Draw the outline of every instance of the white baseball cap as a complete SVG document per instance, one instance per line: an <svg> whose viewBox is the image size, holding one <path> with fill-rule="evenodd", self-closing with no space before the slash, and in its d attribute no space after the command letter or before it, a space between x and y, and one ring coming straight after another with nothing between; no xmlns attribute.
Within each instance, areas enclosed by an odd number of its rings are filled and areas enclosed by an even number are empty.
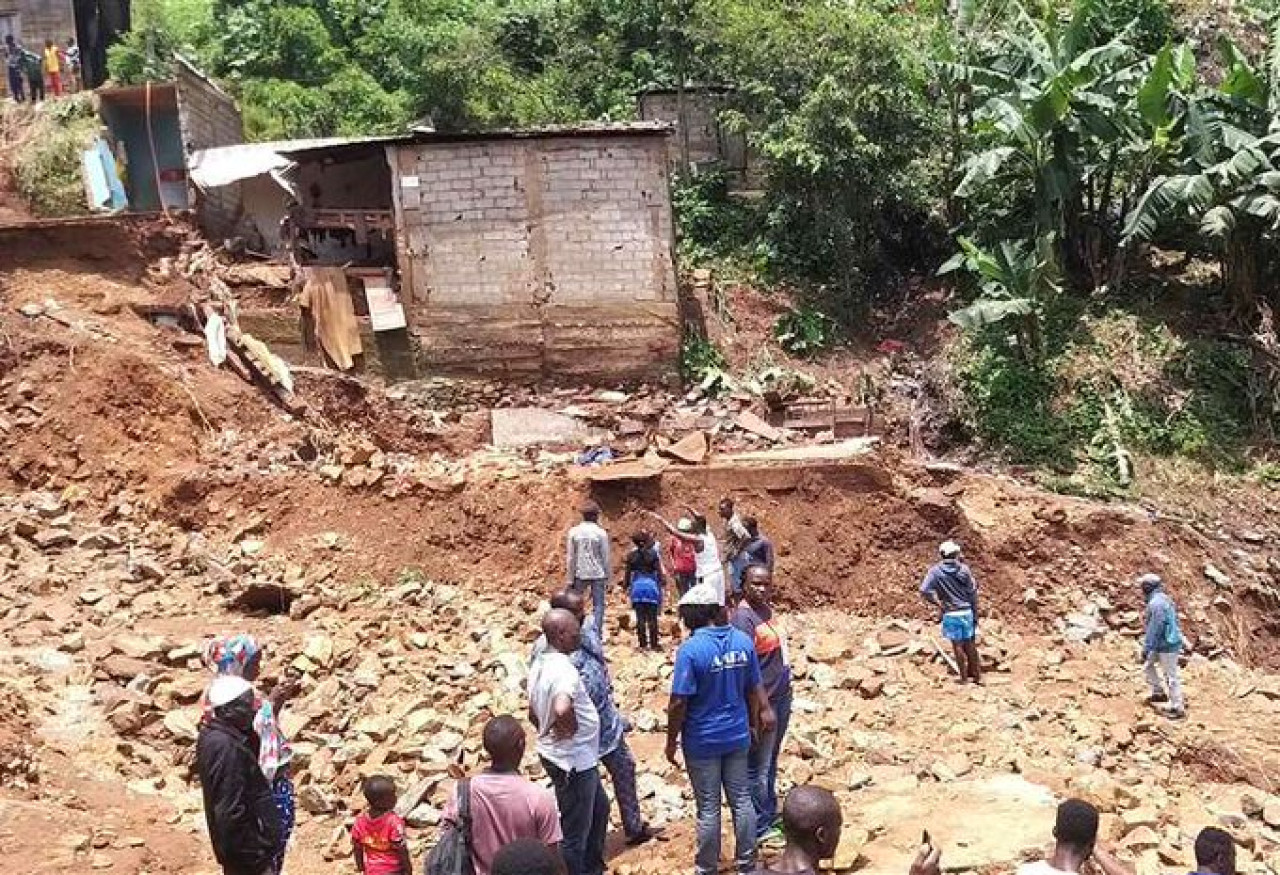
<svg viewBox="0 0 1280 875"><path fill-rule="evenodd" d="M225 705L238 699L248 692L252 691L253 687L248 681L238 675L219 675L210 685L208 692L208 699L211 705L216 708Z"/></svg>
<svg viewBox="0 0 1280 875"><path fill-rule="evenodd" d="M682 532L691 532L693 529L693 524L691 520L687 518L680 518L677 524L677 529Z"/></svg>
<svg viewBox="0 0 1280 875"><path fill-rule="evenodd" d="M691 587L679 600L679 606L694 605L721 605L721 601L715 589L708 584L702 583Z"/></svg>
<svg viewBox="0 0 1280 875"><path fill-rule="evenodd" d="M939 550L940 555L945 558L955 557L961 554L961 546L957 543L948 539L940 545Z"/></svg>

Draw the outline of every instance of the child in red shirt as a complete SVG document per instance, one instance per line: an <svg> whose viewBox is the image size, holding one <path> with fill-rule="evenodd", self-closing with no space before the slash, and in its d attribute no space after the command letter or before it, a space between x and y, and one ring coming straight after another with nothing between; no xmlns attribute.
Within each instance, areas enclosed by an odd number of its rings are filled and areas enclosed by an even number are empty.
<svg viewBox="0 0 1280 875"><path fill-rule="evenodd" d="M412 875L411 860L406 840L404 819L394 812L397 796L394 781L388 777L379 775L370 777L363 782L363 793L368 803L367 810L359 815L351 831L353 842L353 854L357 868L364 875Z"/></svg>

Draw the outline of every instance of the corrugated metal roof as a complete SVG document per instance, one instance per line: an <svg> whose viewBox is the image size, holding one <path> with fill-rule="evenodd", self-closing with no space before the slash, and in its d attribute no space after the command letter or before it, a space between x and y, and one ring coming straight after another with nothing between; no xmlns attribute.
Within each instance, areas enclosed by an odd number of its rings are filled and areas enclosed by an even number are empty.
<svg viewBox="0 0 1280 875"><path fill-rule="evenodd" d="M332 142L315 146L292 146L279 150L284 154L293 156L330 149L365 146L376 143L382 145L427 145L435 143L477 142L490 140L543 139L568 137L669 135L674 129L669 123L654 121L629 121L623 122L580 123L569 125L555 125L532 128L448 132L444 131L416 131L408 134L379 137L351 138L346 142Z"/></svg>

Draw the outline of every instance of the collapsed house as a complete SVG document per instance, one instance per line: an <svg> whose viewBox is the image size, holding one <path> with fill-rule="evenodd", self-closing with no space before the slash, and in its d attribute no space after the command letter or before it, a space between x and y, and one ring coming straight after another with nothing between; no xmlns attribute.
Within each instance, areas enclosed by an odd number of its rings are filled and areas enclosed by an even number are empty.
<svg viewBox="0 0 1280 875"><path fill-rule="evenodd" d="M140 85L98 88L95 92L103 125L102 135L83 156L86 190L91 209L142 213L189 210L194 201L188 178L188 157L197 150L244 142L241 116L233 99L185 59L175 56L173 80ZM216 192L203 199L200 220L203 227L218 234L231 228L237 216L233 193Z"/></svg>
<svg viewBox="0 0 1280 875"><path fill-rule="evenodd" d="M610 381L664 378L676 372L682 330L673 257L674 235L668 179L668 126L655 123L624 124L477 133L418 132L401 137L334 139L243 145L197 151L189 161L200 213L204 198L235 199L246 245L271 253L293 252L308 274L307 304L319 318L315 329L329 358L342 367L360 344L349 324L357 319L373 331L383 361L396 360L395 371L500 376L505 378Z"/></svg>

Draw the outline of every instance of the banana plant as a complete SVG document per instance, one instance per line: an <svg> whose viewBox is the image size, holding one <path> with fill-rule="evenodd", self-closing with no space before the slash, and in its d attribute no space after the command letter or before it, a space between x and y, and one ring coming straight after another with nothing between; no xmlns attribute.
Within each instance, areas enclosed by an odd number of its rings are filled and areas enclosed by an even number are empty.
<svg viewBox="0 0 1280 875"><path fill-rule="evenodd" d="M1041 322L1045 306L1061 289L1055 242L1051 234L1044 234L1032 246L1021 240L1006 240L987 250L966 238L958 238L960 251L939 268L939 276L962 270L977 280L980 297L970 305L949 314L949 321L968 331L975 331L1011 320L1018 350L1026 363L1039 363L1044 354Z"/></svg>
<svg viewBox="0 0 1280 875"><path fill-rule="evenodd" d="M1126 218L1122 241L1125 247L1154 240L1162 229L1191 226L1221 263L1224 287L1238 316L1254 315L1263 284L1271 274L1280 254L1280 55L1276 51L1279 22L1272 30L1272 50L1266 70L1257 70L1234 44L1225 39L1221 46L1225 75L1218 91L1187 99L1182 113L1186 123L1185 154L1181 171L1156 177ZM1155 64L1159 71L1166 53Z"/></svg>
<svg viewBox="0 0 1280 875"><path fill-rule="evenodd" d="M1100 0L1076 0L1071 17L1063 24L1053 15L1037 19L1016 3L980 59L949 65L944 72L949 82L958 83L972 94L976 107L971 128L977 141L986 145L969 157L953 196L970 201L1002 191L1013 204L1005 224L1021 225L1032 240L1051 233L1060 247L1061 260L1079 280L1097 286L1105 275L1116 234L1110 226L1117 181L1130 177L1120 166L1134 144L1144 139L1133 98L1149 64L1121 34L1101 45L1094 45L1089 21Z"/></svg>

